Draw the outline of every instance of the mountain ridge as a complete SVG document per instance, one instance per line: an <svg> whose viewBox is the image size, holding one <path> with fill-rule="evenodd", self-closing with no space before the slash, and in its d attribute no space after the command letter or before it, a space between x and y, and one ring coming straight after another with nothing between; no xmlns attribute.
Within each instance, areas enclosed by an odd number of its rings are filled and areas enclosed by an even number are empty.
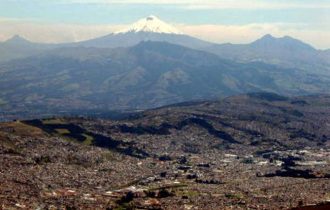
<svg viewBox="0 0 330 210"><path fill-rule="evenodd" d="M316 93L324 93L329 89L330 79L326 77L321 77L315 74L307 74L298 69L284 69L273 65L257 62L243 64L224 59L210 53L164 42L154 42L148 41L129 48L106 49L81 47L59 48L40 55L11 62L0 65L0 89L5 90L0 93L0 99L5 102L1 105L3 110L10 111L34 110L38 109L52 111L93 110L144 109L187 101L221 97L243 93L265 91L288 95L300 95Z"/></svg>
<svg viewBox="0 0 330 210"><path fill-rule="evenodd" d="M328 59L328 54L326 50L318 50L311 46L297 39L287 36L277 38L268 34L255 41L248 44L216 44L202 49L213 53L223 58L229 59L234 61L246 63L246 62L257 61L275 65L286 68L298 68L308 72L321 74L329 76L330 74L330 62Z"/></svg>
<svg viewBox="0 0 330 210"><path fill-rule="evenodd" d="M287 36L277 38L269 34L267 34L260 38L248 44L218 44L196 38L180 32L175 28L165 22L154 16L149 16L139 20L126 28L104 36L98 37L83 41L71 43L51 44L31 42L19 36L15 36L5 42L0 43L0 62L6 61L38 54L51 49L65 47L75 47L79 46L88 47L106 48L131 47L143 41L163 41L213 53L223 58L233 60L239 62L249 62L258 61L276 65L286 68L300 68L311 72L316 71L321 74L330 74L330 55L329 50L318 50L311 46L297 39Z"/></svg>

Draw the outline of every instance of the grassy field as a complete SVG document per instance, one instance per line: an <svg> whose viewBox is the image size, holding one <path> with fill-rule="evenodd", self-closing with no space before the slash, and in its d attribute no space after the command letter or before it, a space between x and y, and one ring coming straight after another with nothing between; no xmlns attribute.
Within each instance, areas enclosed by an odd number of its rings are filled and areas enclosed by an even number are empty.
<svg viewBox="0 0 330 210"><path fill-rule="evenodd" d="M42 120L42 123L46 125L57 124L66 124L66 123L63 119L59 118L55 118L57 119L48 119Z"/></svg>
<svg viewBox="0 0 330 210"><path fill-rule="evenodd" d="M55 129L55 130L57 133L63 135L72 133L67 129Z"/></svg>
<svg viewBox="0 0 330 210"><path fill-rule="evenodd" d="M81 134L86 138L83 143L83 144L87 145L91 145L94 139L92 136L85 134Z"/></svg>

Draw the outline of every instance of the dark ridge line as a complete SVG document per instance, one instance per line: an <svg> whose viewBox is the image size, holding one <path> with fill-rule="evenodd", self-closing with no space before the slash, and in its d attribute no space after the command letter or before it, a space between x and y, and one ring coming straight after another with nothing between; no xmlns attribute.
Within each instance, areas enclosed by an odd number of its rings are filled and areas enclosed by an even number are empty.
<svg viewBox="0 0 330 210"><path fill-rule="evenodd" d="M279 170L278 170L274 173L265 174L264 177L289 177L296 178L315 179L328 179L330 178L330 174L324 174L323 176L319 176L313 173L313 171L309 169L304 170L289 168L291 167L286 167L285 169Z"/></svg>
<svg viewBox="0 0 330 210"><path fill-rule="evenodd" d="M92 146L95 146L108 149L119 153L137 158L141 159L151 156L143 150L134 147L132 143L124 142L120 140L115 140L110 137L105 136L98 134L93 133L81 127L71 123L65 124L45 124L40 120L30 120L28 121L24 121L24 123L37 127L41 129L50 134L56 134L55 129L66 129L71 132L68 134L63 134L63 136L75 139L81 143L84 142L85 138L86 137L81 134L85 134L93 137ZM118 146L124 146L127 148L121 148Z"/></svg>
<svg viewBox="0 0 330 210"><path fill-rule="evenodd" d="M198 115L193 115L199 118L207 118L212 119L216 121L218 121L219 124L225 127L226 127L241 131L248 134L256 136L256 135L263 136L265 135L257 131L249 129L241 128L238 127L226 122L225 121L223 118L214 116L211 116L203 114L196 114Z"/></svg>
<svg viewBox="0 0 330 210"><path fill-rule="evenodd" d="M188 125L193 124L200 126L204 128L211 134L216 137L220 138L230 143L237 144L241 144L241 143L237 141L229 134L223 131L216 130L212 125L205 120L204 119L196 118L189 118L179 123L178 127L180 131L183 127L184 127Z"/></svg>
<svg viewBox="0 0 330 210"><path fill-rule="evenodd" d="M135 126L119 125L113 126L112 128L121 130L120 131L120 132L141 135L145 134L162 135L169 135L170 133L170 129L182 130L183 128L192 124L199 126L207 130L209 134L210 134L216 137L224 140L229 143L237 144L241 144L241 143L237 141L229 134L223 131L220 131L216 129L209 123L205 120L204 119L196 118L191 117L180 122L176 125L172 125L168 123L163 123L159 126L155 127L156 126L140 126L142 125Z"/></svg>

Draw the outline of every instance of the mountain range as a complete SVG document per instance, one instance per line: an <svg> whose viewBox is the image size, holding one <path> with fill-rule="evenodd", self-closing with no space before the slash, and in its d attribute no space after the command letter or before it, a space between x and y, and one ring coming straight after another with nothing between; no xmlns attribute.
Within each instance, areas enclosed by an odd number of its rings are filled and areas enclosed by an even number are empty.
<svg viewBox="0 0 330 210"><path fill-rule="evenodd" d="M276 38L269 34L249 44L216 44L205 48L204 50L214 53L223 58L234 60L240 62L246 62L257 61L277 65L286 68L298 68L314 73L329 74L330 70L330 55L328 50L318 50L312 47L312 46L301 41L288 36Z"/></svg>
<svg viewBox="0 0 330 210"><path fill-rule="evenodd" d="M291 37L275 38L269 34L249 44L217 44L205 41L183 34L176 29L154 16L150 16L137 22L125 29L102 37L76 43L50 44L33 43L19 36L15 36L9 40L0 44L0 105L5 112L27 110L44 110L51 113L51 109L64 111L83 110L141 109L150 108L186 101L223 97L241 93L266 91L287 95L302 95L324 93L328 93L330 86L330 50L318 50L309 45Z"/></svg>

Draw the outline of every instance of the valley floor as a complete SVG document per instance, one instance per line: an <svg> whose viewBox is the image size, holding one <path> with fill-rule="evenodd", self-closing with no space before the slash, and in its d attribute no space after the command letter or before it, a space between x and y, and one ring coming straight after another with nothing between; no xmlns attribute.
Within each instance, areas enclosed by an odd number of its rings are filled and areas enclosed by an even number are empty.
<svg viewBox="0 0 330 210"><path fill-rule="evenodd" d="M299 107L288 102L249 101L245 106L255 107L258 111L250 109L254 116L236 115L230 112L230 107L239 100L235 98L226 103L210 102L183 107L170 107L148 111L131 119L119 121L72 118L57 118L41 120L17 121L0 124L0 209L229 209L312 209L318 205L318 209L329 209L330 195L330 150L328 138L329 108L316 104L322 110L322 116L316 116L317 111L307 106ZM263 112L267 102L268 111L277 115ZM324 123L309 120L316 117ZM312 100L306 99L305 103L312 104ZM242 106L238 109L246 111ZM257 115L261 109L263 114ZM267 116L271 116L272 120L268 120Z"/></svg>

